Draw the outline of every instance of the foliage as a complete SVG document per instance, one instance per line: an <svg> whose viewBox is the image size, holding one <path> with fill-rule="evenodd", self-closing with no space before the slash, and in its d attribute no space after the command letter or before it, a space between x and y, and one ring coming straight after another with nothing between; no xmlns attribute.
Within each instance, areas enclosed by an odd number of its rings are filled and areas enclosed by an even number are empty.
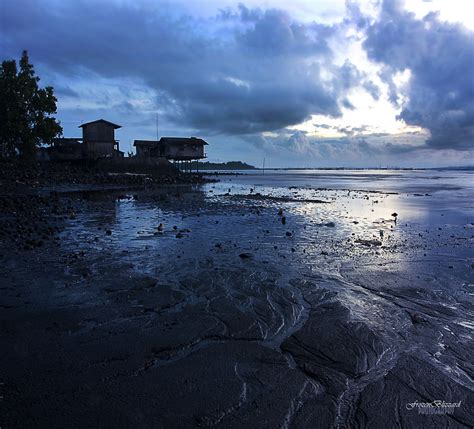
<svg viewBox="0 0 474 429"><path fill-rule="evenodd" d="M244 163L240 161L228 161L230 162L221 163L199 162L199 169L202 170L240 170L255 169L255 167L251 165Z"/></svg>
<svg viewBox="0 0 474 429"><path fill-rule="evenodd" d="M19 64L19 71L15 60L3 61L0 67L0 156L5 157L19 156L25 159L32 159L38 146L42 144L51 144L54 138L62 134L62 128L57 120L51 116L57 112L56 101L52 87L40 88L38 84L40 79L35 74L33 67L29 62L27 51L23 51Z"/></svg>

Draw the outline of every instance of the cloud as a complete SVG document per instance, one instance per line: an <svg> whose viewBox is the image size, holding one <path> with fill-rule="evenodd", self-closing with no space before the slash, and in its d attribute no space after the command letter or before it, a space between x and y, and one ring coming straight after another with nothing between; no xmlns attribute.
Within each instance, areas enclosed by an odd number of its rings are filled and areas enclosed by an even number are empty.
<svg viewBox="0 0 474 429"><path fill-rule="evenodd" d="M407 124L420 126L429 130L432 136L426 141L427 147L435 149L445 149L468 150L474 148L474 75L473 32L460 25L440 21L438 14L430 13L422 19L417 19L413 13L405 12L402 1L392 0L385 0L378 20L368 27L366 40L364 46L370 59L383 64L381 76L389 86L390 99L395 105L401 101L393 80L394 74L408 70L412 73L407 86L407 101L403 106L400 116Z"/></svg>
<svg viewBox="0 0 474 429"><path fill-rule="evenodd" d="M234 136L256 151L271 151L277 156L290 153L306 161L310 156L323 161L334 156L334 161L354 159L370 160L370 151L378 156L389 156L423 150L442 153L449 149L464 151L472 149L474 138L474 63L472 53L473 33L459 25L442 22L435 13L420 19L405 11L401 2L385 0L379 16L365 16L356 2L346 2L346 16L341 16L339 22L331 25L296 20L288 10L251 8L242 4L216 12L215 16L194 16L177 4L172 7L165 0L149 1L116 0L63 2L56 0L3 0L0 16L0 50L5 57L18 58L22 49L27 49L41 76L54 85L68 121L73 124L75 115L83 119L92 119L99 114L117 121L126 117L127 125L121 132L128 133L128 127L155 135L155 110L160 110L160 118L173 132L211 136ZM322 139L286 128L310 120L313 115L322 115L331 123L331 118L356 117L360 102L371 98L359 95L365 91L377 102L387 98L401 111L400 116L407 124L420 126L430 131L422 135L389 136L382 125L376 135L358 121L336 126L320 124L317 128L342 133L345 137L337 139ZM371 64L359 57L361 40ZM400 85L399 75L409 70L408 84Z"/></svg>
<svg viewBox="0 0 474 429"><path fill-rule="evenodd" d="M89 74L111 79L127 78L141 81L158 94L159 110L170 120L177 124L195 129L203 133L245 134L274 130L301 123L315 114L337 117L341 116L341 106L352 107L344 95L350 87L358 84L356 68L348 62L342 67L332 66L333 54L329 42L337 27L320 24L296 22L287 12L273 9L265 10L247 8L241 5L235 10L222 11L214 19L197 18L150 3L94 2L83 0L68 2L21 0L4 0L1 44L3 51L17 57L22 48L28 49L33 60L54 72L70 78Z"/></svg>

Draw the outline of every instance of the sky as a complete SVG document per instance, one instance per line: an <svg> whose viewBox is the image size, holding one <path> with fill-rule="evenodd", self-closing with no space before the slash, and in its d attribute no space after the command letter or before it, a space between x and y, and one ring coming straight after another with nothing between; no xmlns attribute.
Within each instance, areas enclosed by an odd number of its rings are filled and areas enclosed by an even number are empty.
<svg viewBox="0 0 474 429"><path fill-rule="evenodd" d="M80 123L102 118L123 125L116 133L122 151L132 151L133 139L154 139L158 136L197 136L208 140L208 160L215 162L239 160L258 166L265 160L266 167L432 167L474 165L474 2L470 0L376 0L360 1L318 0L251 0L239 2L228 0L2 0L0 4L0 59L18 59L23 49L27 50L43 85L53 85L58 102L58 117L67 137L80 137Z"/></svg>

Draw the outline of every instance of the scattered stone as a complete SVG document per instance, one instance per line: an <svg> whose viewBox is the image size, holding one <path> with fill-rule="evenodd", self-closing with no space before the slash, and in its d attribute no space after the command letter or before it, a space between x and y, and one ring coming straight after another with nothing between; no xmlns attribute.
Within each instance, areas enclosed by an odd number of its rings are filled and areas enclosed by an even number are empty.
<svg viewBox="0 0 474 429"><path fill-rule="evenodd" d="M242 253L238 255L240 256L239 257L243 259L247 259L252 258L252 255L249 253Z"/></svg>
<svg viewBox="0 0 474 429"><path fill-rule="evenodd" d="M413 324L416 325L416 324L425 323L428 321L419 315L420 314L414 313L409 313L409 315Z"/></svg>

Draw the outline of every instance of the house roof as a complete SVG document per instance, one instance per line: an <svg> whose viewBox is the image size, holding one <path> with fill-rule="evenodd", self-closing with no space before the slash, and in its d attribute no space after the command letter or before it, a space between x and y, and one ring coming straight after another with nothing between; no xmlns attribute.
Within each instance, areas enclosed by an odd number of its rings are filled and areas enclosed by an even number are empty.
<svg viewBox="0 0 474 429"><path fill-rule="evenodd" d="M85 123L80 125L79 128L81 128L88 125L101 122L112 126L116 129L121 128L121 126L105 120L104 119L101 119L97 120Z"/></svg>
<svg viewBox="0 0 474 429"><path fill-rule="evenodd" d="M197 145L208 145L208 143L202 139L194 137L187 138L181 137L163 137L160 139L160 143L169 144L176 144Z"/></svg>
<svg viewBox="0 0 474 429"><path fill-rule="evenodd" d="M148 146L150 147L158 145L160 142L161 141L153 140L134 140L134 146Z"/></svg>

